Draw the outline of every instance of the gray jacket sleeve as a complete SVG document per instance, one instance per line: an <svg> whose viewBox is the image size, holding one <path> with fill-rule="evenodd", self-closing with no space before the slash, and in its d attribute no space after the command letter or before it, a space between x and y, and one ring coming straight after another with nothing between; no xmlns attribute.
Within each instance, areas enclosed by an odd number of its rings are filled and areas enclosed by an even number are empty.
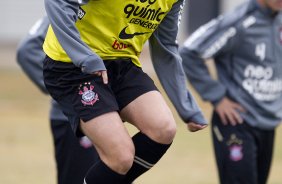
<svg viewBox="0 0 282 184"><path fill-rule="evenodd" d="M178 52L178 44L176 43L176 39L178 30L178 26L180 19L180 13L182 9L183 5L183 0L179 0L179 1L175 3L171 10L157 29L150 38L149 43L151 56L154 68L159 78L162 85L168 96L172 102L180 116L184 122L194 122L200 124L207 124L204 118L202 113L190 92L187 90L185 73L184 73L181 62L182 62Z"/></svg>
<svg viewBox="0 0 282 184"><path fill-rule="evenodd" d="M25 36L18 46L17 51L17 61L18 63L26 74L43 93L48 94L48 92L45 86L43 78L43 61L46 56L42 49L42 45L44 41L49 24L49 21L47 17L44 17L35 24L30 30L26 37ZM52 105L50 113L50 119L57 120L67 120L67 119L62 112L58 104L52 99Z"/></svg>
<svg viewBox="0 0 282 184"><path fill-rule="evenodd" d="M183 60L183 64L184 70L191 83L204 100L209 101L215 105L225 96L226 92L226 88L218 81L213 79L209 73L208 69L204 62L207 59L222 56L226 53L231 51L235 46L235 38L237 34L237 29L234 25L236 20L232 20L231 15L229 15L223 18L221 16L216 19L212 20L206 24L202 26L197 30L185 41L184 46L180 50L180 54Z"/></svg>
<svg viewBox="0 0 282 184"><path fill-rule="evenodd" d="M49 25L49 22L47 17L44 18L39 20L31 29L26 37L22 40L18 46L17 51L17 61L23 70L27 75L39 88L42 92L47 93L47 91L44 84L43 77L43 62L45 55L45 54L42 49L42 45Z"/></svg>
<svg viewBox="0 0 282 184"><path fill-rule="evenodd" d="M101 58L95 53L81 40L80 35L78 31L75 26L75 22L77 21L77 13L80 6L84 0L45 0L45 8L52 27L55 34L61 45L72 61L76 66L81 68L83 72L89 74L93 73L97 71L106 70L103 62Z"/></svg>

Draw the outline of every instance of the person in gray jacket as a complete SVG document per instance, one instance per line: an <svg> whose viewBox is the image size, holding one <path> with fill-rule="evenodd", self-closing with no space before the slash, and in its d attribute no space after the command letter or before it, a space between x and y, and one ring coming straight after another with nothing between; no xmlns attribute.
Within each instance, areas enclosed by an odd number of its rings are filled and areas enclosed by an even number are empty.
<svg viewBox="0 0 282 184"><path fill-rule="evenodd" d="M84 177L89 167L98 160L98 155L91 142L86 136L78 138L73 134L72 130L67 118L63 113L58 104L52 99L50 114L50 122L51 130L54 146L57 176L57 184L81 184ZM25 73L44 94L48 94L43 81L43 61L45 57L45 54L42 49L42 45L50 22L46 16L35 23L27 35L22 40L19 44L17 50L17 61Z"/></svg>
<svg viewBox="0 0 282 184"><path fill-rule="evenodd" d="M180 53L183 59L183 65L186 74L192 84L204 100L210 101L214 107L214 113L212 119L212 128L213 142L219 175L221 184L266 184L271 164L273 149L275 129L280 123L282 119L282 66L281 62L282 54L282 0L249 0L244 3L231 12L224 14L202 26L197 30L185 41L184 46L180 49ZM214 80L210 74L204 62L213 57L216 67L218 80Z"/></svg>
<svg viewBox="0 0 282 184"><path fill-rule="evenodd" d="M90 138L100 156L101 160L90 168L84 180L84 184L93 184L130 183L157 163L169 148L174 138L176 131L176 125L171 112L165 101L150 77L142 71L142 66L138 58L146 41L150 40L152 59L157 73L165 90L190 130L195 131L205 128L206 124L201 111L186 87L186 81L177 47L176 39L181 12L183 8L183 0L109 0L90 1L86 0L45 0L45 8L51 24L47 33L43 47L47 56L44 61L44 82L51 95L61 106L63 111L69 118L72 127L77 136L86 135ZM140 131L131 138L123 124L125 120L133 125Z"/></svg>

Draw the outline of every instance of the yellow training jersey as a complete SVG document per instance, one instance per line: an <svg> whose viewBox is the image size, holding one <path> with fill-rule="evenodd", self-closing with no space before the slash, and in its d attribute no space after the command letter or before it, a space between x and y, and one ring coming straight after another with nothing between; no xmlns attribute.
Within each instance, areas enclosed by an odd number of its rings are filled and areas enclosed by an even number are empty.
<svg viewBox="0 0 282 184"><path fill-rule="evenodd" d="M141 66L140 62L138 58L142 50L144 44L158 26L177 0L90 0L87 4L80 7L79 6L78 19L75 24L80 34L81 39L90 47L90 49L100 56L103 60L119 58L132 58L132 60L137 66ZM66 62L72 62L69 57L61 46L55 35L51 26L50 26L47 33L43 47L46 54L54 60Z"/></svg>

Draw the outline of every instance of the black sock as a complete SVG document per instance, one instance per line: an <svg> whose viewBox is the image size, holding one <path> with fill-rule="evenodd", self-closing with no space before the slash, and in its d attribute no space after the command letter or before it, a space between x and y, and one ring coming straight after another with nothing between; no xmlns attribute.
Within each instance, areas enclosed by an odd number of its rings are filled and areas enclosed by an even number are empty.
<svg viewBox="0 0 282 184"><path fill-rule="evenodd" d="M83 184L120 184L122 180L124 177L124 175L122 175L116 172L111 169L105 164L100 160L101 161L96 162L89 170L87 173Z"/></svg>
<svg viewBox="0 0 282 184"><path fill-rule="evenodd" d="M132 139L134 143L135 147L135 155L134 162L132 166L125 176L122 183L125 184L129 184L133 182L136 178L144 173L150 169L155 164L156 164L165 153L170 146L172 144L161 144L156 142L152 140L144 134L140 132L135 135L134 135Z"/></svg>

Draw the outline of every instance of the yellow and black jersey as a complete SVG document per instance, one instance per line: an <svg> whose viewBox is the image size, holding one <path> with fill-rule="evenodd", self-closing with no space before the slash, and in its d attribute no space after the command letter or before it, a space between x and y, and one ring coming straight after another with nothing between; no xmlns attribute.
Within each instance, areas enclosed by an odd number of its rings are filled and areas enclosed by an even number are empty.
<svg viewBox="0 0 282 184"><path fill-rule="evenodd" d="M82 41L87 44L87 46L104 60L118 58L131 58L134 63L138 66L142 66L141 65L138 59L144 44L155 30L172 7L176 0L117 0L111 1L107 0L91 0L86 4L79 7L77 15L78 18L75 24L75 26L79 32ZM48 56L55 60L67 62L72 62L71 59L61 46L51 26L48 31L44 45L44 50Z"/></svg>

